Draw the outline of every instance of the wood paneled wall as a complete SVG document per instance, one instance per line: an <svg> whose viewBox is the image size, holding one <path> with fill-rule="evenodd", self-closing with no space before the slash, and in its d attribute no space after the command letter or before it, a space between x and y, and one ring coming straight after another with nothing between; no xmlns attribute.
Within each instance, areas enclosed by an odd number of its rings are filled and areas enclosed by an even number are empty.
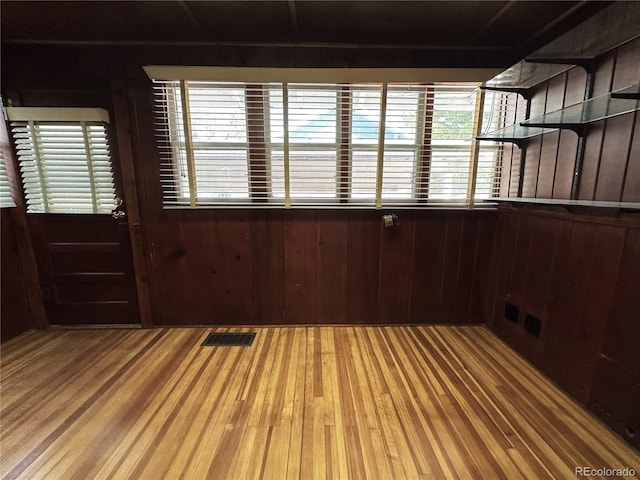
<svg viewBox="0 0 640 480"><path fill-rule="evenodd" d="M498 215L494 259L490 290L492 299L487 322L491 329L583 404L587 406L635 446L640 446L637 434L640 429L640 301L640 215L636 214L624 218L596 216L519 208L501 210ZM528 332L524 326L527 313L542 321L539 338ZM505 302L518 306L520 313L517 323L505 317Z"/></svg>
<svg viewBox="0 0 640 480"><path fill-rule="evenodd" d="M33 328L34 324L29 304L27 283L23 273L15 230L15 224L11 209L3 208L0 212L1 225L0 230L0 237L1 243L0 247L1 261L0 286L0 323L1 341L7 340L18 335L23 332Z"/></svg>
<svg viewBox="0 0 640 480"><path fill-rule="evenodd" d="M16 105L102 106L109 109L115 140L113 152L118 154L116 177L130 172L120 183L133 186L134 199L129 195L125 201L139 204L141 218L132 225L140 235L136 245L146 271L137 273L149 287L152 324L163 325L223 324L398 323L482 323L487 273L496 213L478 212L448 212L398 211L401 224L394 229L383 229L381 215L386 212L359 210L236 210L162 211L158 156L153 119L153 100L151 84L137 59L115 54L115 49L57 46L47 51L50 57L39 65L42 74L35 76L19 68L25 60L11 57L7 61L14 66L7 74L4 87ZM158 49L142 53L163 64L172 53ZM43 56L44 47L27 46L32 55ZM61 63L78 67L60 72L54 69Z"/></svg>
<svg viewBox="0 0 640 480"><path fill-rule="evenodd" d="M640 142L634 139L640 138L640 114L636 112L589 124L585 131L584 139L585 145L578 199L585 200L640 202ZM501 196L516 195L521 160L524 156L523 197L570 199L578 141L577 134L569 130L561 130L533 138L525 143L524 149L509 145L505 149L505 156L503 168L505 181L501 186ZM594 65L592 97L640 83L640 37L597 58ZM585 95L588 77L585 69L577 66L535 87L532 92L530 119L581 102ZM527 103L512 93L510 102L517 110L511 116L518 121L523 120Z"/></svg>
<svg viewBox="0 0 640 480"><path fill-rule="evenodd" d="M218 210L165 212L152 227L153 248L152 301L155 322L160 325L213 324L475 323L481 322L495 219L494 212L429 212L408 210L398 211L400 226L384 228L381 217L384 212L361 210L266 210Z"/></svg>
<svg viewBox="0 0 640 480"><path fill-rule="evenodd" d="M399 210L400 226L384 229L381 216L387 211L348 209L215 209L173 211L162 209L159 164L153 121L153 99L149 79L139 78L128 82L125 95L136 131L132 136L133 159L138 187L147 253L153 320L157 325L217 324L434 323L482 323L489 258L494 232L495 212Z"/></svg>
<svg viewBox="0 0 640 480"><path fill-rule="evenodd" d="M19 183L14 152L11 146L6 123L3 118L0 122L0 147L8 178L12 183L12 197L18 207L0 208L0 244L1 261L0 284L0 341L8 340L34 327L43 328L47 325L40 289L40 284L32 244L29 235L23 197L13 189ZM2 111L4 117L4 107Z"/></svg>
<svg viewBox="0 0 640 480"><path fill-rule="evenodd" d="M640 276L640 214L627 214L622 219L616 212L559 212L530 207L501 210L498 215L486 323L504 340L595 413L636 448L640 448ZM636 112L591 124L585 129L583 162L578 198L585 200L640 202L640 114ZM508 145L504 149L502 196L516 196L521 164L523 160L523 197L569 199L579 137L568 129L536 137L525 143L524 148ZM595 59L593 80L593 98L640 82L640 37ZM583 101L588 74L582 67L575 67L533 88L530 118ZM509 104L516 107L510 114L516 122L523 119L527 103L513 93ZM524 329L527 314L542 321L539 338ZM507 302L520 308L518 322L509 321L504 315Z"/></svg>
<svg viewBox="0 0 640 480"><path fill-rule="evenodd" d="M446 212L399 210L400 226L390 229L382 228L381 212L365 210L227 210L163 211L153 125L151 85L139 66L143 64L269 64L290 66L290 57L280 59L278 49L237 51L233 56L221 48L191 49L140 47L132 57L113 47L28 45L14 46L3 58L3 89L25 104L68 102L68 95L56 96L56 91L72 90L91 99L99 97L128 107L110 113L119 142L127 135L127 148L119 148L121 163L126 163L132 188L141 209L136 244L146 270L138 273L142 284L148 283L153 322L159 325L217 324L410 323L475 323L485 320L494 331L636 446L640 434L639 297L640 234L637 217L625 220L565 213L535 213L527 209L498 212ZM581 199L640 201L640 139L638 114L630 114L589 125L585 138L585 151L580 190ZM572 131L560 131L531 140L526 147L523 184L525 196L565 198L569 195L578 139ZM640 38L598 58L592 87L595 96L639 82ZM537 86L532 99L531 117L582 101L588 75L578 67ZM517 147L505 146L503 194L515 192L523 152ZM522 326L527 312L542 321L540 338L527 333ZM521 314L518 324L504 320L504 301L519 305ZM362 67L378 64L371 56L362 57ZM513 118L523 119L521 102ZM318 59L307 58L304 65L318 65ZM252 55L248 61L240 53Z"/></svg>

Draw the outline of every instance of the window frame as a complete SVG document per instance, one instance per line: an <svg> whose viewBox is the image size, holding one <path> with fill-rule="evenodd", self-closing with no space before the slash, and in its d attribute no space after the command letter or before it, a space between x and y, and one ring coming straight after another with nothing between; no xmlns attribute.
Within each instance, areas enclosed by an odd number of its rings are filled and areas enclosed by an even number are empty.
<svg viewBox="0 0 640 480"><path fill-rule="evenodd" d="M50 107L7 107L6 112L16 148L16 158L23 189L27 214L110 214L115 205L116 193L114 166L109 138L109 113L102 108ZM70 201L75 195L65 196L65 191L74 193L78 200L75 204ZM58 199L58 206L52 207L49 203L54 197ZM54 173L46 174L47 162ZM66 170L69 181L61 181ZM48 137L50 142L42 146L43 139ZM63 138L65 143L62 148L59 143ZM77 169L86 167L86 172ZM80 181L73 180L81 177Z"/></svg>
<svg viewBox="0 0 640 480"><path fill-rule="evenodd" d="M279 84L288 95L289 84L285 82L257 83L243 82L245 90L245 118L247 138L247 198L216 199L212 202L196 197L189 191L189 198L174 188L169 197L176 200L169 206L165 192L167 182L162 184L164 208L213 208L229 206L251 207L260 205L277 207L346 206L381 208L382 204L390 206L472 208L475 198L470 199L467 187L465 198L432 198L430 194L434 151L455 151L455 146L438 144L433 137L434 101L439 85L430 83L409 86L418 92L415 141L409 145L386 144L379 124L377 144L358 144L352 141L352 128L354 119L353 94L358 85L346 83L330 84L336 90L336 119L335 142L304 145L320 148L328 147L336 150L334 195L327 198L320 196L303 197L292 195L287 187L287 172L285 172L285 198L274 195L273 158L272 151L284 150L287 142L277 143L271 141L270 100L270 89ZM377 155L381 141L384 146L383 155L389 152L413 151L414 163L409 195L392 198L382 193L384 186L384 169L382 173L383 186L376 189L375 196L353 197L353 152L370 150ZM500 148L495 148L492 183L494 193L499 183ZM188 89L189 82L181 79L180 84L182 89ZM288 145L289 153L296 148L289 138ZM368 85L381 86L381 91L385 90L386 84L373 83ZM165 81L160 83L162 88L176 82ZM467 180L474 163L470 159ZM461 151L469 152L468 147L462 147ZM468 83L459 88L471 88ZM306 88L319 88L316 84ZM291 174L289 170L288 177L291 182ZM170 112L164 111L164 117Z"/></svg>

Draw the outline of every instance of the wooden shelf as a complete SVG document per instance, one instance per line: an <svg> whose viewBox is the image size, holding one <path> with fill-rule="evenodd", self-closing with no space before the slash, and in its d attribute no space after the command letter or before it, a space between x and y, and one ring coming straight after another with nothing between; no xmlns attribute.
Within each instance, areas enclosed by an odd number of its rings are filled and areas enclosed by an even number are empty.
<svg viewBox="0 0 640 480"><path fill-rule="evenodd" d="M521 197L497 197L486 199L487 202L502 203L536 204L540 205L574 207L581 207L604 208L628 210L636 210L640 211L640 203L626 202L600 201L577 200L559 199L550 199Z"/></svg>

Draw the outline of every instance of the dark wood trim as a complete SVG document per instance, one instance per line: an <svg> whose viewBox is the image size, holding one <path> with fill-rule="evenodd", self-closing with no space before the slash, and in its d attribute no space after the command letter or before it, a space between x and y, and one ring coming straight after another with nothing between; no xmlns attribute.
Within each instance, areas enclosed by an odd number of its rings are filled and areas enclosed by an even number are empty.
<svg viewBox="0 0 640 480"><path fill-rule="evenodd" d="M112 79L112 97L118 143L120 166L123 187L126 203L127 216L138 300L141 325L150 328L153 324L151 302L149 287L149 274L146 260L147 256L142 234L141 223L140 205L138 197L131 133L133 129L131 120L132 114L129 108L129 104L136 104L132 100L126 81L119 79Z"/></svg>
<svg viewBox="0 0 640 480"><path fill-rule="evenodd" d="M640 227L640 214L636 212L628 214L615 212L607 208L585 207L570 207L539 205L529 205L527 206L499 206L499 213L504 212L516 215L517 214L527 215L569 220L577 222L583 222L604 225L627 227Z"/></svg>
<svg viewBox="0 0 640 480"><path fill-rule="evenodd" d="M8 176L14 200L17 206L9 209L18 249L19 260L23 274L32 321L34 326L39 329L47 328L48 322L43 302L39 276L35 257L27 222L24 195L22 191L18 165L14 150L11 146L11 142L7 125L4 119L4 110L0 122L0 142Z"/></svg>

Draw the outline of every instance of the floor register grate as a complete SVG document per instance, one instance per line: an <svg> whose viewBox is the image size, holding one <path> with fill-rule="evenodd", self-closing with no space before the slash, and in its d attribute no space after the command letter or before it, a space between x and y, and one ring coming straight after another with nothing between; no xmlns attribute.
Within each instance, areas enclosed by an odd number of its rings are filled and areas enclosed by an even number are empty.
<svg viewBox="0 0 640 480"><path fill-rule="evenodd" d="M255 332L214 332L209 334L201 345L202 346L251 346L256 334Z"/></svg>

